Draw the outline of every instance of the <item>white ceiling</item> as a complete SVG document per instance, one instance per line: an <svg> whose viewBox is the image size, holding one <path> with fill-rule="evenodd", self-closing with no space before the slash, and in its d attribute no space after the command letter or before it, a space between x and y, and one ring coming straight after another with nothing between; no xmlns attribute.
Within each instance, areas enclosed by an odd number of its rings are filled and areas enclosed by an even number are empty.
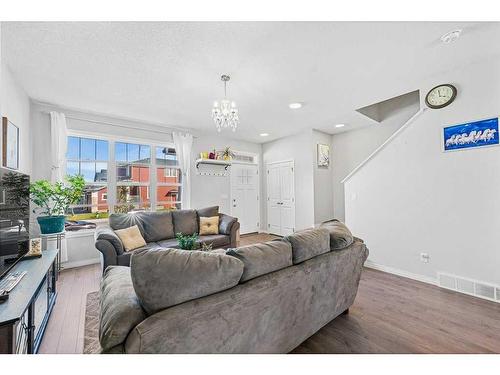
<svg viewBox="0 0 500 375"><path fill-rule="evenodd" d="M500 54L500 23L378 22L191 22L147 22L94 23L78 22L57 23L2 22L2 56L30 97L43 102L110 115L195 129L202 133L217 133L211 118L212 102L224 94L219 75L226 73L232 75L227 94L237 102L240 112L241 124L236 134L226 131L229 137L263 143L311 127L335 134L337 123L347 123L342 131L372 124L354 109L420 88L422 81L441 72ZM464 29L458 42L446 45L439 42L440 36L456 28ZM287 104L296 101L305 102L303 109L292 111ZM258 135L264 132L271 134L266 139Z"/></svg>

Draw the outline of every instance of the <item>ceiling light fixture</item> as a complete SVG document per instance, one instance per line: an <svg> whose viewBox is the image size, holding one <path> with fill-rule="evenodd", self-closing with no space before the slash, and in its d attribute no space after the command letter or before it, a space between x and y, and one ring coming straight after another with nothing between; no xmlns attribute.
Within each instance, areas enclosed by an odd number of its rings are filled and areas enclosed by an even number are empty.
<svg viewBox="0 0 500 375"><path fill-rule="evenodd" d="M221 78L224 84L224 99L219 101L215 101L212 111L212 117L215 124L218 132L219 132L224 128L231 128L233 132L234 132L239 124L239 119L238 110L234 101L227 99L227 83L230 79L230 76L226 75L222 75Z"/></svg>
<svg viewBox="0 0 500 375"><path fill-rule="evenodd" d="M260 133L261 138L262 137L266 137L269 136L269 133Z"/></svg>
<svg viewBox="0 0 500 375"><path fill-rule="evenodd" d="M290 109L300 109L302 107L302 103L298 102L293 102L295 103L290 103L289 106Z"/></svg>
<svg viewBox="0 0 500 375"><path fill-rule="evenodd" d="M334 126L337 128L341 128L345 126L345 124L338 124Z"/></svg>
<svg viewBox="0 0 500 375"><path fill-rule="evenodd" d="M445 34L440 38L443 43L448 44L453 42L457 40L460 36L462 32L462 29L457 29L455 30L454 30Z"/></svg>

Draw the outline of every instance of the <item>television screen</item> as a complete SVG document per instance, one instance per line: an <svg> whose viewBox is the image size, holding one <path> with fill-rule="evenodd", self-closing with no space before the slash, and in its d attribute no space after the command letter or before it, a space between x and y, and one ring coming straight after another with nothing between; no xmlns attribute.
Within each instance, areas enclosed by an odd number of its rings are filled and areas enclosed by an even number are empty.
<svg viewBox="0 0 500 375"><path fill-rule="evenodd" d="M30 180L28 175L0 167L0 278L6 274L29 250L29 231L30 213L29 186Z"/></svg>

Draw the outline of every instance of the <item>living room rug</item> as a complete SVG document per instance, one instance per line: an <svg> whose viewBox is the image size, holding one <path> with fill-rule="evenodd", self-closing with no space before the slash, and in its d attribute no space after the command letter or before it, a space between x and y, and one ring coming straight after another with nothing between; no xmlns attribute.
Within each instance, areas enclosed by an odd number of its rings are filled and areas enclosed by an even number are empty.
<svg viewBox="0 0 500 375"><path fill-rule="evenodd" d="M84 334L84 345L83 354L99 354L101 351L98 335L99 325L99 292L98 291L87 294L86 305L85 317Z"/></svg>

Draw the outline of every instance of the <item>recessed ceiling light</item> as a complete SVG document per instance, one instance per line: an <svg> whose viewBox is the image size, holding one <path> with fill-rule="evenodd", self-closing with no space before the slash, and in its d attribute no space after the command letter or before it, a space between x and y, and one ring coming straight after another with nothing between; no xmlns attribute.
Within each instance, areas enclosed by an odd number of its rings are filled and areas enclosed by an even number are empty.
<svg viewBox="0 0 500 375"><path fill-rule="evenodd" d="M302 107L302 103L299 102L289 103L289 108L294 109L300 109Z"/></svg>
<svg viewBox="0 0 500 375"><path fill-rule="evenodd" d="M260 133L261 138L262 137L266 137L270 135L267 133Z"/></svg>
<svg viewBox="0 0 500 375"><path fill-rule="evenodd" d="M456 29L458 30L454 30L445 34L440 38L443 43L448 44L457 40L460 36L462 31L461 29Z"/></svg>
<svg viewBox="0 0 500 375"><path fill-rule="evenodd" d="M345 126L345 124L338 124L334 126L337 128L341 128Z"/></svg>

